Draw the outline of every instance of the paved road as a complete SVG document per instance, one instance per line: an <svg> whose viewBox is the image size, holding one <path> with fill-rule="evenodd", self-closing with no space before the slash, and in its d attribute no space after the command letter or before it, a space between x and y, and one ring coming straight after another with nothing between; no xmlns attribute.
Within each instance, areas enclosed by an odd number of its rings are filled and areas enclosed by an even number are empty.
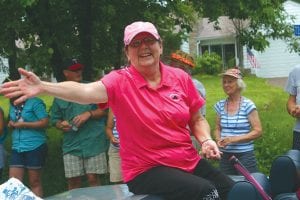
<svg viewBox="0 0 300 200"><path fill-rule="evenodd" d="M271 78L267 79L267 82L271 85L277 86L282 88L284 89L286 84L287 78L288 77L280 77L278 78Z"/></svg>

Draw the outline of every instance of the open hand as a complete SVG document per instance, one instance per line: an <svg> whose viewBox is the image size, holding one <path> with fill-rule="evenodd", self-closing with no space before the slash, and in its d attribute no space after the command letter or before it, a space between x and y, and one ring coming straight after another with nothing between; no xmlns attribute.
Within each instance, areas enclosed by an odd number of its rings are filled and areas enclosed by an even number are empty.
<svg viewBox="0 0 300 200"><path fill-rule="evenodd" d="M5 97L10 98L17 98L14 102L15 105L25 101L27 99L37 95L42 92L41 81L38 76L33 73L21 68L18 69L18 70L22 78L18 80L14 81L7 82L3 84L0 90L0 93L4 95Z"/></svg>

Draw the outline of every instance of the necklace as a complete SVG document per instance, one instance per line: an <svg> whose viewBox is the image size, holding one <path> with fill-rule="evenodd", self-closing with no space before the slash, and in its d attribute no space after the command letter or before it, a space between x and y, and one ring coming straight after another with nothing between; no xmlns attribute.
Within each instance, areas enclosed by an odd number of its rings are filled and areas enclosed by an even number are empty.
<svg viewBox="0 0 300 200"><path fill-rule="evenodd" d="M25 103L23 103L20 105L15 106L15 110L14 110L16 118L16 121L18 121L22 120L22 116L21 116L23 108L24 108Z"/></svg>
<svg viewBox="0 0 300 200"><path fill-rule="evenodd" d="M235 125L234 127L230 127L232 130L236 129L237 127L237 123L239 119L240 108L241 106L242 101L242 97L240 97L239 100L237 114L233 114L236 115L237 115L237 117L234 124ZM229 101L227 97L226 102L226 118L227 128L229 128L229 124L230 124L229 121L229 111L228 107L229 105Z"/></svg>

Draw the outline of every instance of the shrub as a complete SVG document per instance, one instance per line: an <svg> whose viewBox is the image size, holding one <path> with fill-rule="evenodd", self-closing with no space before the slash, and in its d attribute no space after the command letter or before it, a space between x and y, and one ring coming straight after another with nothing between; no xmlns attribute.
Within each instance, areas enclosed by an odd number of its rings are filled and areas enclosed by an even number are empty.
<svg viewBox="0 0 300 200"><path fill-rule="evenodd" d="M193 72L193 74L197 74L201 72L210 75L214 75L220 73L222 69L222 61L221 57L217 54L213 52L212 53L208 53L207 50L203 55L196 58L196 66Z"/></svg>

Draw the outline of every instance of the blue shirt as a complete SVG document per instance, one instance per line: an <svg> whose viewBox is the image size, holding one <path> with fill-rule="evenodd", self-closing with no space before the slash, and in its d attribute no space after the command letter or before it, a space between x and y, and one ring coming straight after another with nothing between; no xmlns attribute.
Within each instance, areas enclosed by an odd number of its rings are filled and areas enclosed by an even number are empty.
<svg viewBox="0 0 300 200"><path fill-rule="evenodd" d="M7 129L7 125L6 127L4 122L3 124L4 124L2 136L1 134L0 139L0 144L3 144L5 139L6 139L7 134L8 130ZM2 114L4 118L4 113L1 107L0 109L1 114L2 112Z"/></svg>
<svg viewBox="0 0 300 200"><path fill-rule="evenodd" d="M299 105L300 105L300 65L296 65L293 70L289 73L289 75L286 86L285 90L291 95L296 96L296 104ZM296 123L294 129L295 131L300 132L300 118L297 118Z"/></svg>
<svg viewBox="0 0 300 200"><path fill-rule="evenodd" d="M251 129L251 125L249 119L248 121L248 116L252 111L256 109L255 105L251 100L244 97L241 98L240 106L239 110L233 115L229 115L226 110L226 104L227 100L225 99L221 100L214 105L214 108L216 112L220 118L221 134L221 138L233 136L243 135L249 133ZM228 145L224 148L219 149L224 152L240 153L254 150L253 140L248 142L236 143L234 143Z"/></svg>
<svg viewBox="0 0 300 200"><path fill-rule="evenodd" d="M46 132L45 128L40 128L36 129L30 128L14 128L12 134L12 149L17 150L15 151L21 152L30 151L35 149L46 142ZM24 122L33 122L41 120L48 117L48 113L46 111L46 107L43 101L36 97L32 98L26 100L24 106L20 112L20 116ZM16 122L19 114L18 114L16 106L10 105L9 113L9 117L12 121Z"/></svg>

